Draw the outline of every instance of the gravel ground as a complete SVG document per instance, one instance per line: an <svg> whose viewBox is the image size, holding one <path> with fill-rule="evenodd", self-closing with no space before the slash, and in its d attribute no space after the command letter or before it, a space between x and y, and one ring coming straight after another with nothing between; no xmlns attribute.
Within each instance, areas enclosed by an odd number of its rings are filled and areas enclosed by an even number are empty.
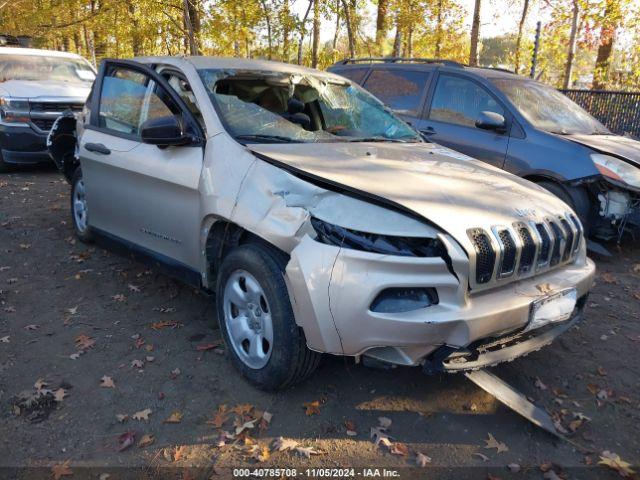
<svg viewBox="0 0 640 480"><path fill-rule="evenodd" d="M569 431L569 441L560 440L538 429L459 375L425 377L419 369L373 370L341 358L327 357L311 380L292 389L274 394L257 391L242 380L220 347L212 298L130 260L75 241L68 211L69 186L50 168L0 175L0 476L10 478L105 478L110 477L228 478L234 467L296 468L299 476L319 467L355 467L354 476L367 476L366 468L385 468L406 478L620 478L614 469L596 466L605 450L636 466L640 463L640 380L637 357L640 344L640 248L629 240L609 259L598 258L598 282L589 300L585 320L548 348L491 370L556 415ZM380 417L389 419L390 446L371 441L370 429L379 425ZM485 448L490 434L502 448Z"/></svg>

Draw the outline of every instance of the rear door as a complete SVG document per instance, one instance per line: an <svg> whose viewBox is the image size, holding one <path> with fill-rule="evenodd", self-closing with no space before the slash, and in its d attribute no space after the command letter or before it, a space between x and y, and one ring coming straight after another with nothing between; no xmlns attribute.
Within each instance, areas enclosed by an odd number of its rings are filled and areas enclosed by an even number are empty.
<svg viewBox="0 0 640 480"><path fill-rule="evenodd" d="M364 87L402 118L411 125L416 126L419 121L420 112L422 111L432 72L426 70L394 68L382 68L374 68L364 82Z"/></svg>
<svg viewBox="0 0 640 480"><path fill-rule="evenodd" d="M87 192L88 216L90 225L101 232L139 247L147 253L156 254L160 260L167 260L194 267L198 265L200 214L199 194L198 189L203 157L203 138L200 128L184 103L166 81L145 65L130 61L104 61L91 104L91 119L82 136L80 143L80 159ZM141 142L140 132L144 121L165 116L175 116L185 131L193 135L194 141L192 145L161 147Z"/></svg>
<svg viewBox="0 0 640 480"><path fill-rule="evenodd" d="M427 110L427 115L418 125L419 130L430 140L491 164L499 168L503 167L508 147L510 119L506 110L494 95L479 82L467 76L441 72L438 76L436 85ZM507 122L506 133L501 133L475 128L475 122L483 111L494 112L504 116Z"/></svg>

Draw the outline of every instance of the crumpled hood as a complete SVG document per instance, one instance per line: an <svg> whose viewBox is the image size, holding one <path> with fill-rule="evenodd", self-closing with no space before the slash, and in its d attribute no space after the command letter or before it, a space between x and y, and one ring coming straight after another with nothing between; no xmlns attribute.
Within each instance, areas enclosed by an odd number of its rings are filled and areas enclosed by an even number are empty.
<svg viewBox="0 0 640 480"><path fill-rule="evenodd" d="M609 153L623 158L640 168L640 142L631 138L617 135L580 135L577 134L564 137L588 147L605 154Z"/></svg>
<svg viewBox="0 0 640 480"><path fill-rule="evenodd" d="M11 80L0 83L0 93L12 97L21 98L38 99L38 97L65 97L82 99L86 99L90 91L91 83L56 82L52 81L36 81Z"/></svg>
<svg viewBox="0 0 640 480"><path fill-rule="evenodd" d="M452 235L466 248L472 248L466 232L470 228L480 227L488 230L493 226L511 224L516 221L541 220L546 216L557 216L571 210L562 201L536 185L454 151L434 144L372 143L303 143L299 144L271 144L249 145L250 150L296 169L333 182L392 201L430 221Z"/></svg>

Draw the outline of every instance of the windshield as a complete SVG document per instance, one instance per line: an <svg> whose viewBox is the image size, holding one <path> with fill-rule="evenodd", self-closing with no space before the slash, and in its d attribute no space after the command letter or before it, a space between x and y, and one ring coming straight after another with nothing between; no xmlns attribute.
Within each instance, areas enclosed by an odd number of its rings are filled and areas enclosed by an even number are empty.
<svg viewBox="0 0 640 480"><path fill-rule="evenodd" d="M81 59L66 58L60 57L49 57L37 55L4 54L0 56L0 82L12 80L21 80L25 81L34 80L56 81L76 83L88 83L94 81L95 75L89 64L85 61Z"/></svg>
<svg viewBox="0 0 640 480"><path fill-rule="evenodd" d="M504 93L526 119L535 127L552 133L563 134L602 134L611 133L604 126L588 113L560 92L555 89L537 82L525 80L501 79L492 79L493 83Z"/></svg>
<svg viewBox="0 0 640 480"><path fill-rule="evenodd" d="M241 142L265 143L286 142L387 141L392 142L421 142L419 134L389 111L374 97L359 87L348 82L312 75L299 75L275 72L245 71L226 71L205 69L198 71L228 132Z"/></svg>

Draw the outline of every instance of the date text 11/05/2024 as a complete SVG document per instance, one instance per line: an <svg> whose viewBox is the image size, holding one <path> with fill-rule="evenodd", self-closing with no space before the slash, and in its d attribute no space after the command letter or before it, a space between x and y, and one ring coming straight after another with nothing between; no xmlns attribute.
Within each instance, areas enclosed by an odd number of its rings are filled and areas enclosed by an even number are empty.
<svg viewBox="0 0 640 480"><path fill-rule="evenodd" d="M303 478L355 478L359 477L366 478L400 478L400 472L394 469L380 468L364 468L360 469L348 468L312 468L301 470L293 468L240 468L238 469L233 469L233 478L267 478L269 477L280 478L284 476L288 478L298 477Z"/></svg>

